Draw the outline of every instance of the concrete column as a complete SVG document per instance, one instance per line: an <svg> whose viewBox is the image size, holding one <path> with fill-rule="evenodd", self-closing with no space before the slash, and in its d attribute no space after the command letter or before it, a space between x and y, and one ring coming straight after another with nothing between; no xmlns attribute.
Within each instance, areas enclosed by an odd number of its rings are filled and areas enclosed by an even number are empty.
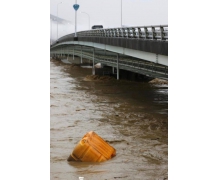
<svg viewBox="0 0 220 180"><path fill-rule="evenodd" d="M95 52L95 48L93 48L93 64L92 71L92 75L95 75L95 68L94 64Z"/></svg>
<svg viewBox="0 0 220 180"><path fill-rule="evenodd" d="M112 74L114 74L114 67L112 67Z"/></svg>
<svg viewBox="0 0 220 180"><path fill-rule="evenodd" d="M119 55L117 53L117 80L119 80Z"/></svg>
<svg viewBox="0 0 220 180"><path fill-rule="evenodd" d="M82 45L81 47L81 65L82 63Z"/></svg>
<svg viewBox="0 0 220 180"><path fill-rule="evenodd" d="M72 63L74 63L72 57L70 55L67 60Z"/></svg>

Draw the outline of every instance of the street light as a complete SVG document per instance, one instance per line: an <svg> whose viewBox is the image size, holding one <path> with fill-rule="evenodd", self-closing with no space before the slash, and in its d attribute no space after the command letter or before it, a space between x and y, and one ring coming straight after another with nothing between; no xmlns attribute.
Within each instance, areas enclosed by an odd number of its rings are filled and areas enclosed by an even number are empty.
<svg viewBox="0 0 220 180"><path fill-rule="evenodd" d="M122 26L122 0L121 1L121 28Z"/></svg>
<svg viewBox="0 0 220 180"><path fill-rule="evenodd" d="M90 29L90 18L89 14L86 13L86 12L82 12L80 13L84 13L88 15L89 19L89 31Z"/></svg>
<svg viewBox="0 0 220 180"><path fill-rule="evenodd" d="M58 17L58 5L63 3L61 2L57 4L57 19ZM58 18L57 20L57 40L58 38Z"/></svg>
<svg viewBox="0 0 220 180"><path fill-rule="evenodd" d="M52 25L53 21L52 23L53 19L51 19L51 37L50 35L51 44L52 46Z"/></svg>

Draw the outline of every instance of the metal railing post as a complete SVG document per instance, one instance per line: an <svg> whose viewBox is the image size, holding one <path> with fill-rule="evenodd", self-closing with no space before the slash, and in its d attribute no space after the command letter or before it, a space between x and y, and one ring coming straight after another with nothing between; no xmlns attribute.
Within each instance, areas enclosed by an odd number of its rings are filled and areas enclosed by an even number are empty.
<svg viewBox="0 0 220 180"><path fill-rule="evenodd" d="M136 38L136 33L135 28L132 28L132 34L133 38Z"/></svg>
<svg viewBox="0 0 220 180"><path fill-rule="evenodd" d="M120 37L123 37L123 30L124 29L120 28Z"/></svg>
<svg viewBox="0 0 220 180"><path fill-rule="evenodd" d="M125 37L126 37L126 33L124 28L122 28L122 36Z"/></svg>
<svg viewBox="0 0 220 180"><path fill-rule="evenodd" d="M75 54L74 50L75 46L73 46L73 61L74 59L74 52Z"/></svg>
<svg viewBox="0 0 220 180"><path fill-rule="evenodd" d="M146 27L144 27L145 35L145 39L148 39L149 35L148 28Z"/></svg>
<svg viewBox="0 0 220 180"><path fill-rule="evenodd" d="M154 41L155 37L155 27L151 27L152 31L152 38Z"/></svg>
<svg viewBox="0 0 220 180"><path fill-rule="evenodd" d="M140 39L142 36L141 28L138 28L138 33Z"/></svg>
<svg viewBox="0 0 220 180"><path fill-rule="evenodd" d="M127 28L127 37L130 38L131 38L130 28Z"/></svg>
<svg viewBox="0 0 220 180"><path fill-rule="evenodd" d="M161 40L165 39L164 38L164 32L163 34L164 30L164 29L161 25L160 28Z"/></svg>

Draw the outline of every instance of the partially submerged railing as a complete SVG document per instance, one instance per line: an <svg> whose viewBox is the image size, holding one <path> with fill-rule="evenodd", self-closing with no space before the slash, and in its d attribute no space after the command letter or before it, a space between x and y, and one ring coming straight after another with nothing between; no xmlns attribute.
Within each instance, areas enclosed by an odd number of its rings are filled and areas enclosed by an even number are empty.
<svg viewBox="0 0 220 180"><path fill-rule="evenodd" d="M115 28L103 29L99 29L84 31L77 32L77 36L80 37L111 37L130 38L146 39L151 40L164 40L168 41L168 25L159 25L157 26L149 26L131 27Z"/></svg>
<svg viewBox="0 0 220 180"><path fill-rule="evenodd" d="M129 70L127 71L135 72L139 74L147 75L164 79L168 79L168 67L165 65L160 64L148 61L133 57L131 57L123 55L118 56L118 61L115 53L109 53L97 52L93 54L93 52L92 48L83 49L83 51L78 47L73 50L73 48L67 47L61 50L60 49L54 50L51 51L52 54L61 54L61 56L73 56L73 54L80 57L93 61L94 59L94 63L102 63L109 66L116 67L117 69L117 62L119 65L120 69Z"/></svg>

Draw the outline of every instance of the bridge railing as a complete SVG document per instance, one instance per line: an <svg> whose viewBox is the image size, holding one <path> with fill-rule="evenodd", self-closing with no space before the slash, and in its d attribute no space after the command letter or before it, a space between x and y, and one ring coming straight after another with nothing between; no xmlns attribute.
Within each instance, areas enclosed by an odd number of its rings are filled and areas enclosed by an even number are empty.
<svg viewBox="0 0 220 180"><path fill-rule="evenodd" d="M168 41L168 25L159 25L157 26L148 26L130 27L115 28L103 29L99 29L84 31L77 32L77 36L80 37L111 37L130 38L144 39L153 40L163 40Z"/></svg>

